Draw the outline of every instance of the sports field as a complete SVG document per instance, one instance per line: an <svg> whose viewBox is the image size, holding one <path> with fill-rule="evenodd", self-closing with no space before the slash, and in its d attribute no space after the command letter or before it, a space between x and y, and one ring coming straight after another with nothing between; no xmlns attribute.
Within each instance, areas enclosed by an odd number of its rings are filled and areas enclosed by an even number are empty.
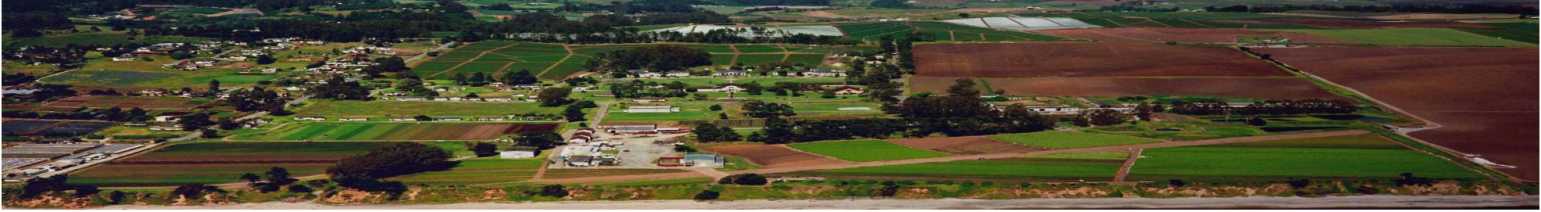
<svg viewBox="0 0 1541 212"><path fill-rule="evenodd" d="M1003 134L989 137L995 140L1033 147L1048 149L1061 149L1125 145L1156 142L1159 140L1130 136L1092 133L1059 131L1043 131L1043 132Z"/></svg>
<svg viewBox="0 0 1541 212"><path fill-rule="evenodd" d="M937 152L928 150L914 149L880 140L863 139L861 140L848 140L826 141L790 144L789 146L795 149L816 154L828 156L848 161L862 162L871 161L893 160L923 158L945 156L945 153Z"/></svg>
<svg viewBox="0 0 1541 212"><path fill-rule="evenodd" d="M1451 162L1426 154L1410 150L1376 135L1367 135L1273 141L1260 143L1211 146L1145 149L1143 155L1131 169L1130 178L1135 179L1161 180L1175 178L1198 178L1220 180L1241 180L1252 179L1279 180L1294 177L1323 178L1375 178L1384 179L1395 178L1402 173L1412 173L1418 176L1436 178L1478 178L1474 173Z"/></svg>

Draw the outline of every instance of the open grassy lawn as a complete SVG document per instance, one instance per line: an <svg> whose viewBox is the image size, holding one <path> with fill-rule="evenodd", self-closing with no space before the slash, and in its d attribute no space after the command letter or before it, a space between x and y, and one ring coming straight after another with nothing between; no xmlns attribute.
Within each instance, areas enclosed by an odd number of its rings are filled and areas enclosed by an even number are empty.
<svg viewBox="0 0 1541 212"><path fill-rule="evenodd" d="M1528 43L1486 36L1453 29L1435 28L1386 28L1384 29L1318 29L1290 30L1291 31L1302 32L1352 42L1373 45L1398 46L1493 46L1514 47L1535 46Z"/></svg>
<svg viewBox="0 0 1541 212"><path fill-rule="evenodd" d="M543 159L503 159L492 157L464 160L460 161L456 166L448 170L421 173L390 178L389 180L395 180L411 185L423 184L434 185L460 185L517 182L529 180L541 166Z"/></svg>
<svg viewBox="0 0 1541 212"><path fill-rule="evenodd" d="M503 116L515 114L533 113L556 114L560 112L563 107L542 107L537 103L501 103L479 102L428 102L406 101L346 101L313 99L307 101L307 105L296 110L296 115L309 116L324 116L333 118L361 116L376 117L409 117L418 115L439 116Z"/></svg>
<svg viewBox="0 0 1541 212"><path fill-rule="evenodd" d="M1054 149L1083 148L1090 147L1124 145L1157 142L1155 139L1118 135L1092 133L1059 131L1046 131L1042 132L1005 134L991 136L990 139L1039 148Z"/></svg>
<svg viewBox="0 0 1541 212"><path fill-rule="evenodd" d="M1404 172L1430 178L1478 178L1475 173L1448 161L1426 154L1405 149L1384 138L1372 135L1288 140L1247 144L1149 149L1145 150L1142 157L1131 170L1131 178L1156 180L1174 178L1230 179L1234 180L1257 179L1278 180L1293 177L1324 178L1393 178Z"/></svg>
<svg viewBox="0 0 1541 212"><path fill-rule="evenodd" d="M939 152L910 148L880 140L860 139L862 140L849 140L827 141L791 144L788 146L803 151L833 157L843 160L861 162L871 161L894 160L935 157L944 156L947 154Z"/></svg>
<svg viewBox="0 0 1541 212"><path fill-rule="evenodd" d="M1095 180L1111 179L1122 164L1122 160L1049 159L1008 159L1004 160L979 160L883 166L831 170L816 172L820 174L856 176L902 176L925 177L957 177L1049 179L1068 180L1076 179Z"/></svg>
<svg viewBox="0 0 1541 212"><path fill-rule="evenodd" d="M672 106L679 107L679 112L665 113L628 113L624 110L630 106L622 105L615 105L611 107L604 121L677 121L700 120L713 120L718 118L720 111L713 111L709 110L709 106L717 102L703 101L685 101L679 98L673 98L668 104Z"/></svg>

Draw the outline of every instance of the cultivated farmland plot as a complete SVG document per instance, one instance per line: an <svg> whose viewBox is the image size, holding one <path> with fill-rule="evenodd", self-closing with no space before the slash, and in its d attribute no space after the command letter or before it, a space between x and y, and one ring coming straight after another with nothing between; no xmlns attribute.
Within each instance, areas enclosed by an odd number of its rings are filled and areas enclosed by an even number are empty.
<svg viewBox="0 0 1541 212"><path fill-rule="evenodd" d="M192 183L204 183L208 184L234 182L239 181L239 176L245 173L262 173L273 167L284 167L294 176L298 177L319 174L338 160L355 155L365 153L369 150L390 143L350 142L316 143L261 142L239 142L237 143L193 143L173 145L147 154L108 163L102 166L91 168L70 176L70 183L112 186L149 186L178 185Z"/></svg>
<svg viewBox="0 0 1541 212"><path fill-rule="evenodd" d="M511 135L527 132L551 131L556 129L556 124L516 123L400 123L366 122L351 123L347 122L305 122L286 125L258 133L244 134L232 136L233 139L244 140L304 140L308 141L317 140L323 141L346 140L411 141L440 140L486 140L493 139L506 135Z"/></svg>
<svg viewBox="0 0 1541 212"><path fill-rule="evenodd" d="M1536 90L1538 78L1536 67L1538 54L1535 49L1527 48L1293 48L1289 49L1262 49L1261 52L1271 54L1277 60L1361 92L1442 126L1438 128L1415 132L1412 136L1463 152L1477 154L1489 161L1519 167L1500 170L1522 179L1535 179L1537 164L1535 118L1538 94Z"/></svg>
<svg viewBox="0 0 1541 212"><path fill-rule="evenodd" d="M1413 173L1419 176L1444 179L1467 179L1480 177L1473 172L1448 161L1423 153L1410 150L1385 138L1372 134L1365 135L1273 141L1245 144L1149 149L1144 151L1144 155L1131 169L1131 178L1157 180L1176 178L1198 178L1220 180L1272 179L1292 177L1315 178L1377 178L1382 179L1395 178L1402 173Z"/></svg>

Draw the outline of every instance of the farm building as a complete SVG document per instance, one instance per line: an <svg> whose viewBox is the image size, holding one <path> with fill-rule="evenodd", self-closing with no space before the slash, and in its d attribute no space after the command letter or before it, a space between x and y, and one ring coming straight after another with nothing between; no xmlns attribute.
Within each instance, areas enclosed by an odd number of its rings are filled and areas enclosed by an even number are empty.
<svg viewBox="0 0 1541 212"><path fill-rule="evenodd" d="M677 107L663 105L665 106L631 106L622 111L624 112L629 113L669 113L678 112L681 110Z"/></svg>
<svg viewBox="0 0 1541 212"><path fill-rule="evenodd" d="M658 128L657 125L651 124L647 124L645 125L611 125L605 127L606 131L612 133L628 134L637 133L656 133Z"/></svg>
<svg viewBox="0 0 1541 212"><path fill-rule="evenodd" d="M505 151L499 152L499 157L505 159L519 159L532 158L536 156L536 151L520 150L515 151Z"/></svg>
<svg viewBox="0 0 1541 212"><path fill-rule="evenodd" d="M719 167L724 163L724 159L719 155L715 154L701 153L689 153L684 156L682 160L683 164L688 166L705 167Z"/></svg>

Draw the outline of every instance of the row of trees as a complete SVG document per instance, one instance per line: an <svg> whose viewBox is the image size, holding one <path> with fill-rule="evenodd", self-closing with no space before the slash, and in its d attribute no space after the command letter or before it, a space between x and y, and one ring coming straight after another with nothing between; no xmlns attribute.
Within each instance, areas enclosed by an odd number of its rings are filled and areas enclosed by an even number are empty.
<svg viewBox="0 0 1541 212"><path fill-rule="evenodd" d="M127 122L143 122L150 119L149 115L147 111L137 107L125 110L120 107L110 107L112 108L100 109L81 108L68 112L39 112L20 110L5 110L1 116L8 118L27 118L50 119L89 120L97 120Z"/></svg>
<svg viewBox="0 0 1541 212"><path fill-rule="evenodd" d="M1245 106L1235 107L1225 102L1215 100L1209 101L1192 101L1176 102L1171 105L1169 111L1180 114L1197 115L1216 115L1225 114L1248 115L1283 115L1306 114L1337 114L1352 113L1358 110L1357 104L1344 100L1304 99L1302 100L1269 100L1251 103Z"/></svg>

